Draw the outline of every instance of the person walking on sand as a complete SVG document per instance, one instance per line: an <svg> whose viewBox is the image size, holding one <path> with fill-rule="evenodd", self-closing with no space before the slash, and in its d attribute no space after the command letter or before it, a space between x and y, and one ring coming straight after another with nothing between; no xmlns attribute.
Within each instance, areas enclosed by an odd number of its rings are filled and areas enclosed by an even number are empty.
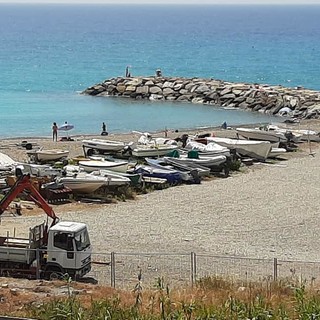
<svg viewBox="0 0 320 320"><path fill-rule="evenodd" d="M53 141L57 141L58 127L56 123L57 122L53 122L52 131L53 137Z"/></svg>

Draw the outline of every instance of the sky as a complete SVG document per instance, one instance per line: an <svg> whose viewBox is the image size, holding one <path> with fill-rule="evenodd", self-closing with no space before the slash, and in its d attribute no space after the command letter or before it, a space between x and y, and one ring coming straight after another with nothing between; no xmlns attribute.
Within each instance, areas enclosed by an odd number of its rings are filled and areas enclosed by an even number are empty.
<svg viewBox="0 0 320 320"><path fill-rule="evenodd" d="M320 0L0 0L0 3L18 3L22 4L33 3L44 3L42 4L51 3L77 4L141 4L271 4L275 5L298 4L320 4Z"/></svg>

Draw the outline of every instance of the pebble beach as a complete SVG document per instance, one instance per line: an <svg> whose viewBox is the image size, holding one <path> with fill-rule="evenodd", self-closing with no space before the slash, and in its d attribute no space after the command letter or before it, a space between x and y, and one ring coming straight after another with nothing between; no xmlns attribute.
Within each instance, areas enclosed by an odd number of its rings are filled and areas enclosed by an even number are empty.
<svg viewBox="0 0 320 320"><path fill-rule="evenodd" d="M316 143L299 144L298 151L285 155L281 161L266 163L257 163L249 167L243 167L240 172L233 172L229 178L215 178L203 181L200 185L182 185L137 196L135 200L131 200L109 204L93 204L73 203L53 206L57 215L64 220L82 221L88 225L94 252L106 253L112 251L123 252L148 252L187 253L192 252L258 258L276 258L312 261L319 261L318 249L320 245L318 234L319 227L320 187L320 146ZM44 221L45 217L42 211L30 210L20 217L2 216L0 228L2 234L15 229L16 234L22 236L33 224ZM48 138L30 138L25 140L48 149L55 148L70 150L70 157L83 155L81 144L82 137L74 137L75 141L63 142L53 142ZM20 139L0 140L0 151L19 161L27 160L26 149L19 147ZM320 123L316 120L300 123L299 128L320 130ZM129 141L136 138L133 134L115 135L110 134L109 139ZM233 130L215 130L216 135L234 135ZM169 136L176 136L176 132L169 132Z"/></svg>

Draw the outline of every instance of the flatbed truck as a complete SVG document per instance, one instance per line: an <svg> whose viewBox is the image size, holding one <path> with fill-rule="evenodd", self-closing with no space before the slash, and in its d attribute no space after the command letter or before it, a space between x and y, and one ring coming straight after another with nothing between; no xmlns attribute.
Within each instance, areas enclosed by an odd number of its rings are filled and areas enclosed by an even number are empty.
<svg viewBox="0 0 320 320"><path fill-rule="evenodd" d="M67 274L74 279L79 279L91 271L91 246L87 227L84 223L78 222L60 221L52 209L31 182L30 175L18 171L16 182L0 202L0 215L7 209L9 205L19 194L23 193L28 199L33 201L44 210L48 218L53 219L50 227L47 222L33 227L29 229L29 238L10 237L8 233L6 236L0 236L0 276L16 276L32 278L44 278L49 279L54 275L63 275Z"/></svg>

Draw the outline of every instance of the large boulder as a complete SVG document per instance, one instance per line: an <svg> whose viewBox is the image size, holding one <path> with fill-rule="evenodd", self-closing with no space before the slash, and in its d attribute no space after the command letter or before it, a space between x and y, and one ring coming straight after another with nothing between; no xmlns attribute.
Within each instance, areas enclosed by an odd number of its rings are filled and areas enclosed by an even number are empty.
<svg viewBox="0 0 320 320"><path fill-rule="evenodd" d="M152 94L157 94L162 93L162 89L161 88L157 86L154 86L149 88L149 92Z"/></svg>
<svg viewBox="0 0 320 320"><path fill-rule="evenodd" d="M163 89L163 94L165 97L170 95L174 93L174 90L168 87L167 87Z"/></svg>
<svg viewBox="0 0 320 320"><path fill-rule="evenodd" d="M142 87L137 87L136 89L136 93L141 94L148 94L149 92L149 87L147 86L140 86Z"/></svg>

